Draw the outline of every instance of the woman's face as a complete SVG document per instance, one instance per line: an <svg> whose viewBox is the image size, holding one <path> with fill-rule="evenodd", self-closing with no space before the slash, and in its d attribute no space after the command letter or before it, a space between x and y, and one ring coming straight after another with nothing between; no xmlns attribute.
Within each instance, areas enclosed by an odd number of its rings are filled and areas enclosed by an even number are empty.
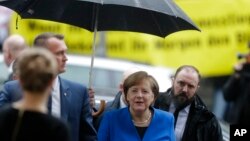
<svg viewBox="0 0 250 141"><path fill-rule="evenodd" d="M151 89L150 83L146 80L142 80L140 83L129 88L127 94L127 100L130 106L130 109L137 113L139 112L143 112L147 110L153 102L154 100L154 95Z"/></svg>

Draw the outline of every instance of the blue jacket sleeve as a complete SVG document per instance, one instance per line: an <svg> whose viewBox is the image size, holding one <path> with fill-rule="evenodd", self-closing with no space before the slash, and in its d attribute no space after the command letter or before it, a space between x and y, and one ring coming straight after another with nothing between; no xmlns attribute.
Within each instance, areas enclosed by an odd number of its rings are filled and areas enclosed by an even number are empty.
<svg viewBox="0 0 250 141"><path fill-rule="evenodd" d="M1 107L6 104L9 103L10 103L10 96L7 91L6 87L8 86L4 85L3 90L0 91L0 107Z"/></svg>
<svg viewBox="0 0 250 141"><path fill-rule="evenodd" d="M0 92L0 107L6 105L4 104L9 104L13 102L15 102L22 98L22 92L19 84L18 81L14 80L16 81L10 81L6 83L3 85L3 89Z"/></svg>

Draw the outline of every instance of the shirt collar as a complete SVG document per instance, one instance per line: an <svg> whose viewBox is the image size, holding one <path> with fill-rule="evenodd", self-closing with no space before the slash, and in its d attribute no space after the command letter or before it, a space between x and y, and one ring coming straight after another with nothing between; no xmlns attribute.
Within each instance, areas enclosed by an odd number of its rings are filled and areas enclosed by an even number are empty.
<svg viewBox="0 0 250 141"><path fill-rule="evenodd" d="M13 65L14 61L13 60L8 68L9 73L12 73L13 71Z"/></svg>
<svg viewBox="0 0 250 141"><path fill-rule="evenodd" d="M170 113L171 111L173 114L176 108L174 104L173 103L172 101L169 108ZM187 113L189 113L190 108L191 104L187 105L184 109L180 110Z"/></svg>
<svg viewBox="0 0 250 141"><path fill-rule="evenodd" d="M52 88L54 92L55 91L59 89L59 79L57 75L55 79L54 80Z"/></svg>

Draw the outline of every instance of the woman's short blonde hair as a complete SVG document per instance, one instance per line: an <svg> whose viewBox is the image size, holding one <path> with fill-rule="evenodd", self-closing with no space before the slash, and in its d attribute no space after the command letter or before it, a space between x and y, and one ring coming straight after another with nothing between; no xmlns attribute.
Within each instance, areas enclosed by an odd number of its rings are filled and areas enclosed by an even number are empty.
<svg viewBox="0 0 250 141"><path fill-rule="evenodd" d="M16 63L16 73L21 83L22 88L25 90L32 92L41 92L45 91L48 86L56 76L57 74L57 64L55 58L53 54L47 50L42 48L28 48L23 51L18 58Z"/></svg>

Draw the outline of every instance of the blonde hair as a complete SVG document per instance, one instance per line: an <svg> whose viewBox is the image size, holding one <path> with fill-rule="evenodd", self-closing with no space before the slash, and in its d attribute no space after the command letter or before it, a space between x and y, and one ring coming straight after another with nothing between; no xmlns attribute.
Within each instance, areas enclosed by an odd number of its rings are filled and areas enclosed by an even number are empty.
<svg viewBox="0 0 250 141"><path fill-rule="evenodd" d="M28 48L30 49L25 49L20 55L16 61L17 61L16 71L17 75L21 82L21 85L23 89L31 92L41 92L45 91L49 84L50 84L57 74L57 64L55 58L52 53L45 49L41 48Z"/></svg>

